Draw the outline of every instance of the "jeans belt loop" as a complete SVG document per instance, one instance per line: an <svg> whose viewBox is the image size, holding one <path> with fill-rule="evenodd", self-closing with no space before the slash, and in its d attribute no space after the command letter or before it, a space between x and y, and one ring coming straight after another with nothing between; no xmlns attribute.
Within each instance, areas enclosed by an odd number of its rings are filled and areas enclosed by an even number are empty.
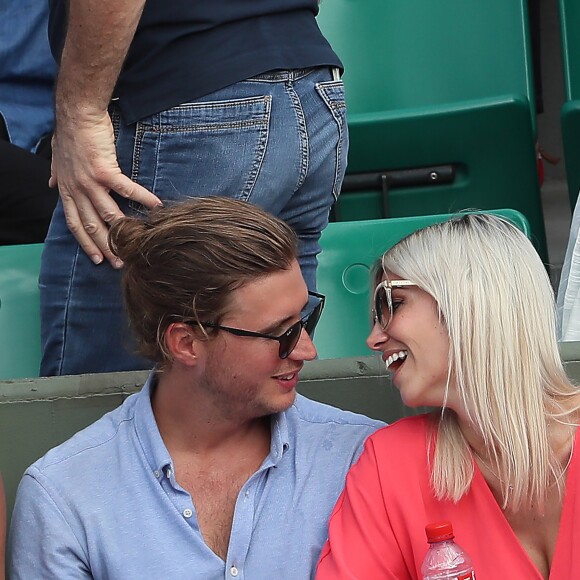
<svg viewBox="0 0 580 580"><path fill-rule="evenodd" d="M340 79L340 71L338 67L331 67L333 81L339 81Z"/></svg>

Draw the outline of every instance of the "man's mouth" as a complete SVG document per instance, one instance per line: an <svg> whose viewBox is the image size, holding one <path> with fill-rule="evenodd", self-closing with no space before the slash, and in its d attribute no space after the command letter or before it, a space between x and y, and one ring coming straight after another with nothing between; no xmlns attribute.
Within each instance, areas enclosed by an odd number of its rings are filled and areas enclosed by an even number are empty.
<svg viewBox="0 0 580 580"><path fill-rule="evenodd" d="M299 374L303 367L303 365L300 366L284 373L281 373L273 376L274 379L284 381L291 381L297 379Z"/></svg>

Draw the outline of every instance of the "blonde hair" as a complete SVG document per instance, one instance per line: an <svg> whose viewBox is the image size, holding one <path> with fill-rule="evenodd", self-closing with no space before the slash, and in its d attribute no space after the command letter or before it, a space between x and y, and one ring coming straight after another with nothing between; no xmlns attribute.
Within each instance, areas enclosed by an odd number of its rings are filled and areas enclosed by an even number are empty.
<svg viewBox="0 0 580 580"><path fill-rule="evenodd" d="M579 391L567 378L559 354L556 338L554 295L547 272L532 244L522 232L507 220L490 214L471 213L416 231L386 252L381 262L384 270L413 281L435 299L449 335L449 380L454 381L469 419L480 434L494 464L498 466L497 475L500 482L502 507L543 506L552 477L559 483L564 470L550 448L548 425L553 420L566 422L577 409L569 410L564 402ZM468 491L474 474L471 450L459 427L457 416L447 408L433 416L437 429L430 443L433 452L432 483L436 496L457 501Z"/></svg>

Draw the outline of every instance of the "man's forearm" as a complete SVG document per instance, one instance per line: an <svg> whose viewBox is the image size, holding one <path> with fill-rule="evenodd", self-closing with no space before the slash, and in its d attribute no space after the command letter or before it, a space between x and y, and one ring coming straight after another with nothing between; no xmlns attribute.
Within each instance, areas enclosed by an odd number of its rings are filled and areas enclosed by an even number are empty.
<svg viewBox="0 0 580 580"><path fill-rule="evenodd" d="M81 119L94 113L99 114L106 110L143 10L145 0L69 0L69 16L67 34L62 54L56 89L56 105L57 121L66 119Z"/></svg>

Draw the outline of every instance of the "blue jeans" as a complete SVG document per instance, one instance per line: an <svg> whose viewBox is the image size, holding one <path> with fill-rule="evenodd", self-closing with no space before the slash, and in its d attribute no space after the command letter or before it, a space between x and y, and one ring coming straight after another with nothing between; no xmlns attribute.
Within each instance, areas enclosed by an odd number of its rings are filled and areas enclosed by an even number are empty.
<svg viewBox="0 0 580 580"><path fill-rule="evenodd" d="M117 154L122 171L165 201L176 201L185 197L223 195L251 202L280 217L294 228L300 241L299 263L309 289L316 290L316 269L320 233L328 224L329 209L339 193L345 169L348 143L343 85L327 66L313 69L269 72L235 84L197 100L154 115L132 125L124 124L118 107L113 104L110 111L117 138ZM43 357L40 376L145 369L152 363L134 354L134 343L123 311L119 273L105 263L95 266L81 249L67 228L62 207L59 201L45 243L40 278ZM119 198L118 203L127 214L139 213L144 209Z"/></svg>

